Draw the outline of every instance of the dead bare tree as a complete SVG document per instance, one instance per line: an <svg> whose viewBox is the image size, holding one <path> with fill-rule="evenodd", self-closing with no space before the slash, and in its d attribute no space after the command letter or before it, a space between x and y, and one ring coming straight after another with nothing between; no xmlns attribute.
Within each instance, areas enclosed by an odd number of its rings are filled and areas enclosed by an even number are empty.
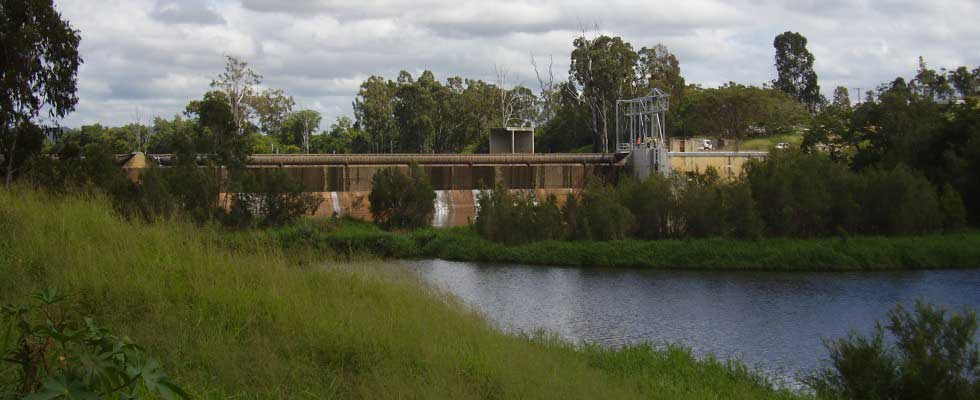
<svg viewBox="0 0 980 400"><path fill-rule="evenodd" d="M501 120L501 126L506 127L515 122L522 125L526 123L525 118L515 117L515 114L520 114L525 106L528 99L516 90L523 87L520 82L512 84L508 72L505 68L494 64L494 70L499 96L499 101ZM509 84L511 86L511 90L506 89Z"/></svg>
<svg viewBox="0 0 980 400"><path fill-rule="evenodd" d="M134 151L139 152L146 152L149 140L152 133L148 126L143 125L141 109L137 106L134 112L134 122L132 126L134 130L133 135L133 139Z"/></svg>
<svg viewBox="0 0 980 400"><path fill-rule="evenodd" d="M553 57L549 55L549 62L547 72L547 78L542 77L535 58L531 54L531 65L535 73L536 78L539 84L540 92L538 100L538 114L537 123L542 126L552 119L557 111L557 106L560 94L559 89L555 86L553 68L554 62Z"/></svg>

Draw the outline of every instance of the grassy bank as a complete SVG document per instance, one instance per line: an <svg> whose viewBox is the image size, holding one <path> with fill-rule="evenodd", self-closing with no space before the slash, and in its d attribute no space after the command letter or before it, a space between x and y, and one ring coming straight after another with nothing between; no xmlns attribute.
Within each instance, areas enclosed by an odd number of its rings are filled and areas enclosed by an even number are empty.
<svg viewBox="0 0 980 400"><path fill-rule="evenodd" d="M101 198L57 199L26 191L0 192L0 229L6 235L0 246L0 303L23 303L40 288L55 287L71 294L71 303L79 314L92 316L119 334L128 335L161 360L178 383L200 398L613 398L724 399L797 398L793 393L772 391L765 381L738 365L695 360L684 350L655 351L645 345L614 351L593 347L579 348L548 338L527 338L501 334L448 297L434 293L395 268L377 263L296 266L280 247L269 245L269 234L240 233L229 240L226 233L168 221L147 225L119 220ZM326 251L352 254L380 243L394 255L426 251L451 237L430 231L418 233L429 238L389 235L362 243L372 230L364 226L353 226L313 241ZM7 390L15 375L10 364L1 364L0 391ZM277 232L279 238L296 237L310 225Z"/></svg>
<svg viewBox="0 0 980 400"><path fill-rule="evenodd" d="M588 241L544 241L514 246L507 246L482 239L469 228L430 229L407 233L393 233L382 231L371 224L355 221L345 221L338 224L319 224L308 222L269 232L274 241L292 252L315 251L341 258L362 255L401 258L425 257L461 261L502 262L543 265L644 268L713 269L828 270L980 268L980 232L954 234L912 237L864 237L805 239L768 239L749 241L723 239Z"/></svg>

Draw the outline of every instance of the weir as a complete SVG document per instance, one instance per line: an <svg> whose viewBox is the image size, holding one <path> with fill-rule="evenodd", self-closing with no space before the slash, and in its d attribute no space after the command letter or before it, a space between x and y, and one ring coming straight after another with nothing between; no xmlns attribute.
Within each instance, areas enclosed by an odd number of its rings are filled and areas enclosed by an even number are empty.
<svg viewBox="0 0 980 400"><path fill-rule="evenodd" d="M528 191L542 201L553 195L562 206L568 193L581 189L594 180L613 182L624 176L644 176L643 172L638 173L633 152L612 154L587 153L579 154L372 154L350 155L251 155L247 161L247 167L256 169L273 168L282 169L302 183L305 190L319 195L322 200L316 216L348 216L369 220L371 216L369 197L373 175L384 168L395 167L407 172L411 164L417 164L426 174L436 192L433 226L460 226L471 222L476 214L478 197L481 191L499 183L512 190ZM666 160L669 170L677 172L704 172L709 167L715 168L723 179L733 179L740 175L743 167L749 160L766 157L767 152L670 152ZM153 164L166 168L173 164L173 155L133 153L119 156L118 160L129 176L135 180L142 170ZM648 161L645 166L662 164Z"/></svg>
<svg viewBox="0 0 980 400"><path fill-rule="evenodd" d="M569 193L583 188L592 181L614 182L624 175L642 179L654 173L666 174L672 172L703 172L713 167L723 179L737 179L748 160L767 157L765 152L669 152L669 141L665 132L666 113L669 107L669 95L655 87L646 96L616 101L614 152L594 153L570 153L534 154L534 129L527 127L490 128L490 154L261 154L248 156L246 167L252 169L278 168L285 171L302 184L305 191L318 194L322 201L315 215L326 216L343 215L366 219L371 219L369 197L373 176L384 168L397 168L407 173L411 165L416 165L424 171L436 193L433 220L433 226L459 226L471 222L476 214L480 191L499 184L511 190L531 192L539 202L553 196L561 206ZM137 180L141 171L151 164L167 167L174 163L173 154L134 154L119 156L118 161L131 179ZM225 170L218 170L223 178Z"/></svg>

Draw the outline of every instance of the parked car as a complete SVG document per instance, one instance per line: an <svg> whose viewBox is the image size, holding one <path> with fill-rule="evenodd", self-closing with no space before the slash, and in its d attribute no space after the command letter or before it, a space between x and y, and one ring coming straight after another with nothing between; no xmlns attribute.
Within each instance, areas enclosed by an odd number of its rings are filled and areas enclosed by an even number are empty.
<svg viewBox="0 0 980 400"><path fill-rule="evenodd" d="M788 143L784 142L780 142L775 145L776 150L777 149L787 149L791 146Z"/></svg>
<svg viewBox="0 0 980 400"><path fill-rule="evenodd" d="M713 148L713 146L710 139L704 139L702 142L701 150L712 150Z"/></svg>

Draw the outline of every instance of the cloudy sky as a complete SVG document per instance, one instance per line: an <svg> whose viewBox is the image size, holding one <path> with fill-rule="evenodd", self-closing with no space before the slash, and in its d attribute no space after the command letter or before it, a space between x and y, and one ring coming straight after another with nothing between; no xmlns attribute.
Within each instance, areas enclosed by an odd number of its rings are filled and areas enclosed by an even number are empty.
<svg viewBox="0 0 980 400"><path fill-rule="evenodd" d="M838 85L865 90L898 76L913 75L920 54L932 68L980 65L980 0L587 0L577 1L401 0L56 0L56 6L82 35L81 54L85 61L79 73L79 103L76 111L62 123L68 126L99 122L115 125L134 121L138 112L144 122L154 116L170 117L182 111L186 103L204 94L211 79L222 70L225 53L245 58L264 78L263 86L281 88L295 97L299 106L320 111L327 122L352 113L351 104L361 81L373 74L393 79L402 68L416 74L430 68L440 80L453 75L494 80L494 64L508 70L516 81L535 89L537 83L529 61L533 55L544 69L552 57L554 73L560 79L566 78L572 39L586 27L588 31L621 36L636 48L663 43L678 56L687 82L713 86L730 81L757 85L774 77L772 41L775 35L790 29L807 36L823 91L828 94Z"/></svg>

